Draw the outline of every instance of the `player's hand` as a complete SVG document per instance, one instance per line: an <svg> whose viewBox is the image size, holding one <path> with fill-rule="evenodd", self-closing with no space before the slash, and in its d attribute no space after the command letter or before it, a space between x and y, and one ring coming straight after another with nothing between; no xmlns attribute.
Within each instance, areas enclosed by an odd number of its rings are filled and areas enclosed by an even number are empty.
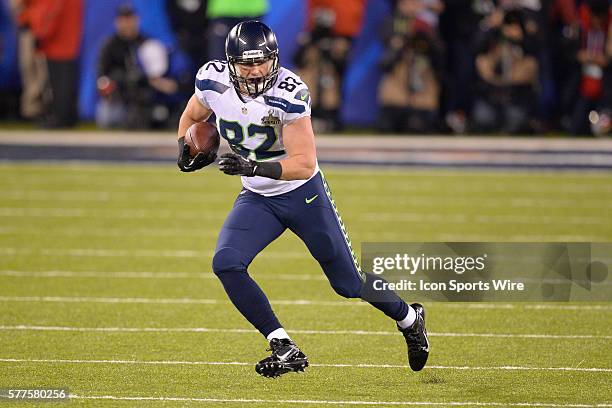
<svg viewBox="0 0 612 408"><path fill-rule="evenodd" d="M227 153L220 156L219 169L226 174L231 175L238 175L250 177L255 176L255 170L257 166L257 162L250 160L238 155L231 153Z"/></svg>
<svg viewBox="0 0 612 408"><path fill-rule="evenodd" d="M200 152L195 157L191 158L189 153L190 147L184 143L184 137L178 138L179 154L177 164L180 170L184 172L192 172L200 169L214 162L217 156L215 152L211 152L207 154Z"/></svg>

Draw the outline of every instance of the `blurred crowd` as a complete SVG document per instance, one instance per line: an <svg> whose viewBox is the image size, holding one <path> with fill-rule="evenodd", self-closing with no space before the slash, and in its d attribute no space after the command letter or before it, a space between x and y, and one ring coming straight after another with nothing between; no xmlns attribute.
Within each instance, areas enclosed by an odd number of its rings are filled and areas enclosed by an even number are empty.
<svg viewBox="0 0 612 408"><path fill-rule="evenodd" d="M499 132L513 134L564 132L578 135L609 134L612 108L612 21L609 0L369 0L386 2L391 11L377 30L382 47L378 63L378 131L393 133L484 133ZM96 87L98 96L95 118L97 126L104 128L149 128L174 126L193 87L193 79L199 66L209 59L224 59L224 40L230 28L240 20L264 18L269 6L268 0L166 0L166 12L180 48L190 59L187 69L177 70L171 62L171 51L158 39L148 37L141 32L138 12L128 3L119 5L114 18L115 33L103 42L97 55ZM10 0L12 15L19 27L18 44L22 89L20 115L48 127L70 127L77 123L78 58L83 28L83 0ZM342 130L343 86L349 64L360 64L362 57L354 53L354 43L363 30L367 0L307 0L306 24L293 59L294 69L309 86L313 105L313 119L317 130L332 132Z"/></svg>
<svg viewBox="0 0 612 408"><path fill-rule="evenodd" d="M612 102L612 39L610 1L606 0L399 0L395 2L393 15L381 30L386 49L380 63L384 74L379 89L380 129L395 132L436 132L471 133L498 132L518 134L564 131L576 135L609 133Z"/></svg>
<svg viewBox="0 0 612 408"><path fill-rule="evenodd" d="M18 56L22 85L22 92L20 104L21 115L25 118L39 120L44 127L71 127L77 123L77 100L78 56L82 34L82 21L83 5L81 0L51 1L21 0L10 0L11 10L18 28Z"/></svg>

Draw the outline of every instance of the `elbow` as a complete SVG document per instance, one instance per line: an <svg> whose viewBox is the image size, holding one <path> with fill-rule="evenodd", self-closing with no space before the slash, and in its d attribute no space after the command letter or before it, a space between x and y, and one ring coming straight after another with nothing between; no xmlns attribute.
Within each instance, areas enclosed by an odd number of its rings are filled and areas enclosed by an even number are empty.
<svg viewBox="0 0 612 408"><path fill-rule="evenodd" d="M291 166L284 166L281 178L285 180L308 180L313 174L316 168L316 160L314 159L312 160L306 160L294 161Z"/></svg>
<svg viewBox="0 0 612 408"><path fill-rule="evenodd" d="M303 164L300 174L300 179L306 180L310 178L313 174L316 168L316 161L313 157L312 159L306 160Z"/></svg>

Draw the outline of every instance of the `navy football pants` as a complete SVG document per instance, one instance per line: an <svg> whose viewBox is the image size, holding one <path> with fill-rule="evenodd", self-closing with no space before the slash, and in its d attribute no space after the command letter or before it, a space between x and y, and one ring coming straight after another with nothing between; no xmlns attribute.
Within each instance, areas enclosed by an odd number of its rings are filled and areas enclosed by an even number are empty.
<svg viewBox="0 0 612 408"><path fill-rule="evenodd" d="M306 245L312 255L319 263L335 291L345 298L359 298L370 289L373 279L371 275L362 273L350 247L350 242L340 219L322 174L318 173L309 181L295 190L276 196L266 197L244 189L240 193L220 232L213 261L213 270L221 281L231 301L247 320L265 336L282 326L274 314L267 298L247 272L248 267L257 254L287 229L295 233ZM376 293L377 302L369 302L395 320L401 320L407 316L408 306L394 292Z"/></svg>

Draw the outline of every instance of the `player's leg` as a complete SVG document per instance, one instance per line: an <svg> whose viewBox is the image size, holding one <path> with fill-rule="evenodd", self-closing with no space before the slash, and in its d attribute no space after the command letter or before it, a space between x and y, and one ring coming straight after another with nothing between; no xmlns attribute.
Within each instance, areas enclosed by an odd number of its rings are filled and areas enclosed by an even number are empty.
<svg viewBox="0 0 612 408"><path fill-rule="evenodd" d="M265 198L247 190L243 190L238 197L219 234L213 261L213 271L217 275L230 299L234 305L247 320L265 336L282 327L272 310L267 298L261 289L248 273L247 269L254 257L286 229L264 202Z"/></svg>
<svg viewBox="0 0 612 408"><path fill-rule="evenodd" d="M254 257L285 230L284 226L265 202L266 198L244 189L237 199L220 232L213 261L213 270L219 278L232 302L245 318L268 339L272 354L256 364L256 372L267 377L276 377L288 372L303 371L308 365L308 359L289 337L274 314L267 298L261 289L249 275L247 269Z"/></svg>
<svg viewBox="0 0 612 408"><path fill-rule="evenodd" d="M325 187L324 180L321 175L317 175L307 183L299 188L289 193L291 197L290 204L293 214L289 227L306 245L314 258L318 261L335 291L340 295L347 298L361 298L364 285L368 285L373 277L361 271L357 258L352 249L348 235L329 192ZM404 319L409 309L407 304L392 291L382 292L384 302L371 302L395 321Z"/></svg>
<svg viewBox="0 0 612 408"><path fill-rule="evenodd" d="M294 214L288 227L302 239L313 256L319 263L335 291L343 297L363 299L396 321L398 328L404 335L409 346L409 360L413 369L420 370L425 364L428 354L429 345L424 324L424 310L420 304L407 305L393 290L374 290L373 283L381 278L362 272L352 249L349 237L332 198L330 190L321 173L301 187L289 193L291 197L290 204Z"/></svg>

